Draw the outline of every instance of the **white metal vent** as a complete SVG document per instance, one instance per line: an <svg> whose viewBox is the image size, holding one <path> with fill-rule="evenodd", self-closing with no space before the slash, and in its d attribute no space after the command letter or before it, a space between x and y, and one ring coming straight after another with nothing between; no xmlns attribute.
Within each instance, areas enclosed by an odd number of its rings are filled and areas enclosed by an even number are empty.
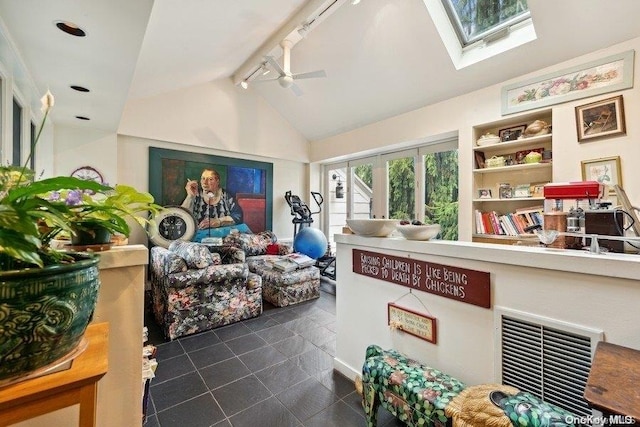
<svg viewBox="0 0 640 427"><path fill-rule="evenodd" d="M549 403L559 406L578 416L584 416L593 414L583 396L597 342L602 340L603 333L589 328L565 323L525 313L503 309L496 309L498 324L498 363L499 379L502 383L530 393Z"/></svg>

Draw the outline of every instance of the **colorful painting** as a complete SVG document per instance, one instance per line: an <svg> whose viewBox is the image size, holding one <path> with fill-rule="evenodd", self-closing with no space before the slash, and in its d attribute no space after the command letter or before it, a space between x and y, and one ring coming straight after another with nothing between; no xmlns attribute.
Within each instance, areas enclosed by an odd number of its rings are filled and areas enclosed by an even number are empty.
<svg viewBox="0 0 640 427"><path fill-rule="evenodd" d="M633 71L634 51L628 51L621 54L611 56L603 59L555 73L506 86L502 88L502 114L505 115L560 103L628 88L633 87Z"/></svg>
<svg viewBox="0 0 640 427"><path fill-rule="evenodd" d="M203 200L202 204L206 210L196 208L197 204L193 203L188 209L193 215L198 227L195 240L200 240L204 237L218 237L226 235L234 228L242 232L258 232L272 229L272 218L273 164L269 163L233 158L149 147L149 191L161 206L188 206L187 185L193 185L193 198L198 201ZM214 175L217 182L215 191L208 190L206 179ZM216 206L220 206L224 212L214 213ZM201 220L206 217L207 225ZM210 199L216 201L208 203Z"/></svg>

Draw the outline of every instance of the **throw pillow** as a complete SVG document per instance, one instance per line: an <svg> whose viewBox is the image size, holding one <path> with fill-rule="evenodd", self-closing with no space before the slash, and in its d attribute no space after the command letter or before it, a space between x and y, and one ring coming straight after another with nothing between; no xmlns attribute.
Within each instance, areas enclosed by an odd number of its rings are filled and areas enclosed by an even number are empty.
<svg viewBox="0 0 640 427"><path fill-rule="evenodd" d="M214 264L214 261L209 250L206 245L193 242L188 242L180 240L176 240L170 244L168 250L183 258L187 265L191 269L202 269Z"/></svg>

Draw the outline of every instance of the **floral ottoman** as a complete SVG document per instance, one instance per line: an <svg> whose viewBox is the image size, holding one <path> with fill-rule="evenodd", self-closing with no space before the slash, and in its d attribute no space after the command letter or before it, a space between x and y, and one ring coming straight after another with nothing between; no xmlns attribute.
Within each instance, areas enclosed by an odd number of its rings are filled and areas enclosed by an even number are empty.
<svg viewBox="0 0 640 427"><path fill-rule="evenodd" d="M464 383L436 369L421 364L393 350L385 350L375 345L371 345L367 348L365 361L362 370L363 397L362 401L368 427L376 427L378 407L380 404L397 418L409 426L442 426L450 424L450 418L445 415L445 408L465 387Z"/></svg>
<svg viewBox="0 0 640 427"><path fill-rule="evenodd" d="M314 266L307 267L288 272L284 272L273 269L271 261L279 258L279 255L260 255L247 257L247 263L251 272L262 276L262 294L263 300L267 301L276 306L282 307L317 298L320 296L320 270Z"/></svg>

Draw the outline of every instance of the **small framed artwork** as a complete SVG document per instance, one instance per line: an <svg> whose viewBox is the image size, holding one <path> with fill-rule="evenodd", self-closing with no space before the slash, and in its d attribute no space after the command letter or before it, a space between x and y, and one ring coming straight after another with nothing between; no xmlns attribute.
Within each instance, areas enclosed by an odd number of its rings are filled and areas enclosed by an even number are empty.
<svg viewBox="0 0 640 427"><path fill-rule="evenodd" d="M609 192L612 193L615 185L622 186L621 165L620 156L615 156L613 157L603 158L581 161L582 169L582 179L586 181L596 181L602 184L609 186Z"/></svg>
<svg viewBox="0 0 640 427"><path fill-rule="evenodd" d="M530 197L532 197L539 198L544 197L544 186L548 183L546 182L542 183L531 183L530 186Z"/></svg>
<svg viewBox="0 0 640 427"><path fill-rule="evenodd" d="M475 159L477 168L480 169L485 168L485 156L484 152L480 151L475 151Z"/></svg>
<svg viewBox="0 0 640 427"><path fill-rule="evenodd" d="M587 142L596 139L622 135L626 134L623 100L623 95L618 96L579 106L575 108L577 133L579 142Z"/></svg>
<svg viewBox="0 0 640 427"><path fill-rule="evenodd" d="M499 186L499 198L502 199L508 199L513 197L513 190L510 184L506 183L501 183Z"/></svg>
<svg viewBox="0 0 640 427"><path fill-rule="evenodd" d="M523 185L518 185L514 187L513 193L513 197L518 198L526 198L530 197L530 184L521 184Z"/></svg>
<svg viewBox="0 0 640 427"><path fill-rule="evenodd" d="M527 125L523 124L524 125L520 125L513 127L507 128L499 130L499 137L501 142L512 141L517 140L522 134L525 130Z"/></svg>
<svg viewBox="0 0 640 427"><path fill-rule="evenodd" d="M491 199L492 197L492 192L490 188L479 188L478 191L477 195L479 199Z"/></svg>

